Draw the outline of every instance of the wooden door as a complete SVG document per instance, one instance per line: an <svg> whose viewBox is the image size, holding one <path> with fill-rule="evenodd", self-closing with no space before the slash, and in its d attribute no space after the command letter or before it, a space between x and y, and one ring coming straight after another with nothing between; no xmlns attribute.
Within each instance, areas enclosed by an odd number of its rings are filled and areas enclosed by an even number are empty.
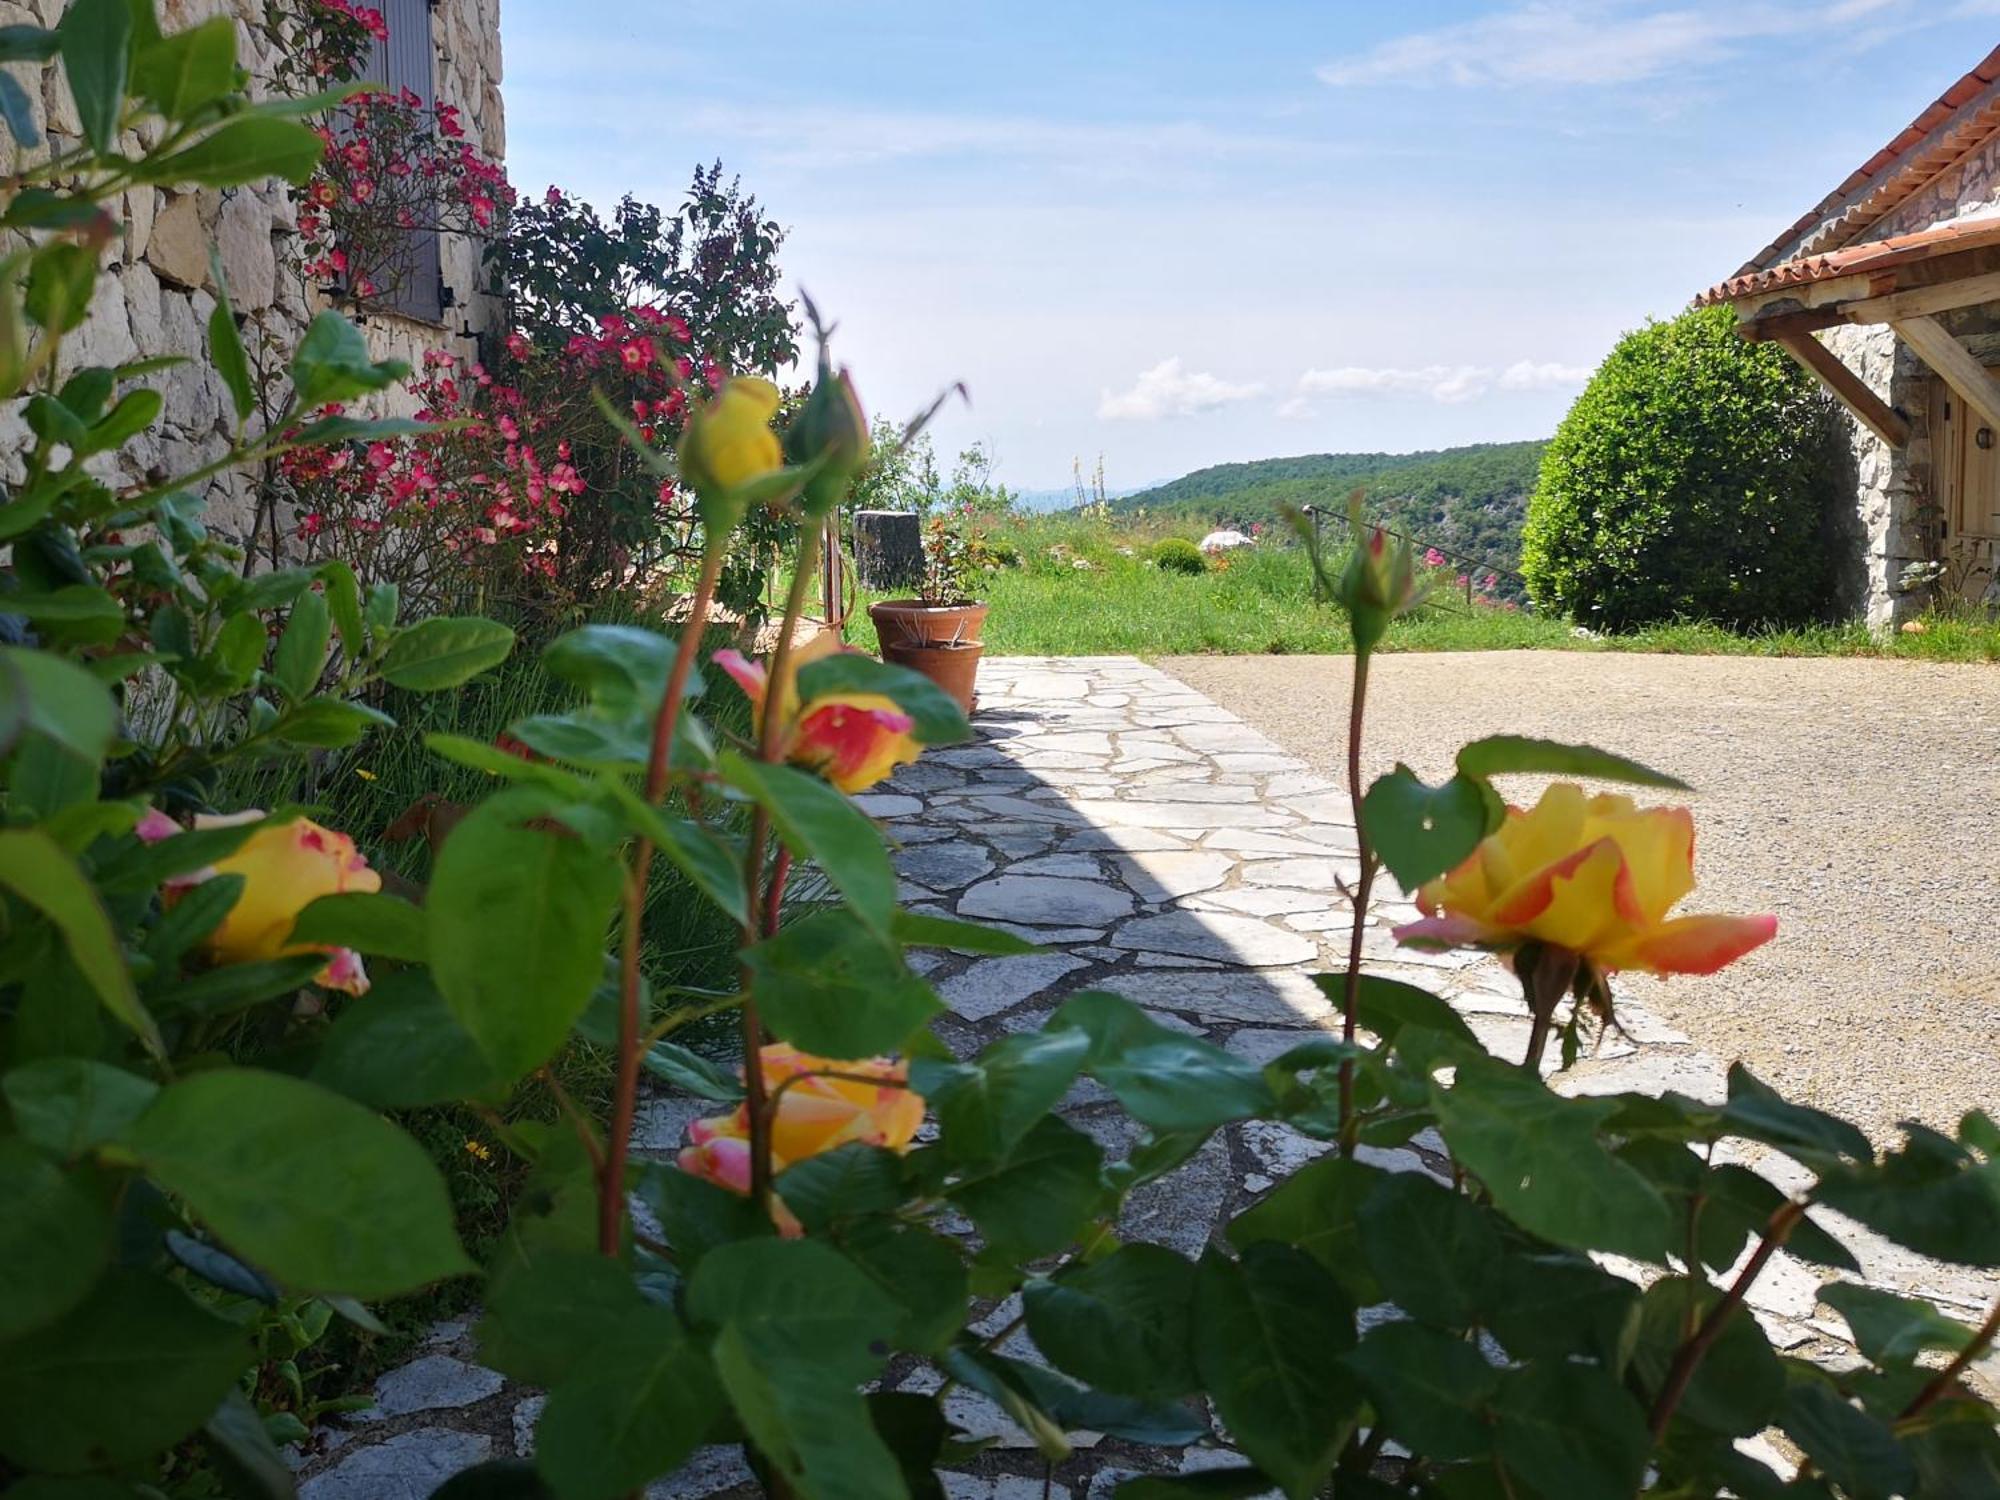
<svg viewBox="0 0 2000 1500"><path fill-rule="evenodd" d="M1967 602L1981 602L1995 581L1996 549L2000 549L2000 436L1942 380L1936 380L1932 395L1933 470L1939 508L1945 524L1945 554L1950 570L1945 583Z"/></svg>

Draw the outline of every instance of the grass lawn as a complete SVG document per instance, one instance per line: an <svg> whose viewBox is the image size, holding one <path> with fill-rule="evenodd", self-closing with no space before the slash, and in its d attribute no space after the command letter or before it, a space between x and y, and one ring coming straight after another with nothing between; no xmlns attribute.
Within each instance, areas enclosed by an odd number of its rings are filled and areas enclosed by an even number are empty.
<svg viewBox="0 0 2000 1500"><path fill-rule="evenodd" d="M1314 602L1304 550L1266 538L1253 549L1240 549L1200 575L1157 569L1145 556L1162 531L1142 525L1096 523L1062 515L996 521L987 533L1004 558L1010 551L1019 561L982 572L977 594L992 606L983 633L990 655L1055 655L1298 654L1346 652L1351 642L1338 609ZM1706 624L1675 623L1610 638L1578 632L1570 622L1486 604L1469 610L1449 591L1432 604L1394 624L1382 649L1409 651L1547 649L1784 656L1886 656L1955 661L2000 660L2000 623L1951 617L1925 618L1921 632L1877 636L1858 623L1742 633ZM878 646L864 606L883 595L864 593L847 638L866 651Z"/></svg>

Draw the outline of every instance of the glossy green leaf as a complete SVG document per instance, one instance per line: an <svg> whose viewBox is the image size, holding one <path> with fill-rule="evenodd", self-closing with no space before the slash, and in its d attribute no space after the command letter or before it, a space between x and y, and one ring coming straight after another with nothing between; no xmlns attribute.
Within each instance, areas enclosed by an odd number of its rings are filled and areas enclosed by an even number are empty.
<svg viewBox="0 0 2000 1500"><path fill-rule="evenodd" d="M675 1165L663 1164L650 1167L639 1176L638 1194L659 1220L683 1273L690 1273L710 1251L747 1239L769 1237L776 1233L770 1216L749 1198L679 1170Z"/></svg>
<svg viewBox="0 0 2000 1500"><path fill-rule="evenodd" d="M308 589L296 598L272 659L272 677L292 700L303 700L311 696L325 668L331 636L330 612L323 595Z"/></svg>
<svg viewBox="0 0 2000 1500"><path fill-rule="evenodd" d="M316 315L294 353L290 369L299 409L309 410L384 389L401 377L408 367L375 360L358 328L330 308ZM308 441L324 441L324 437L312 436ZM304 130L303 126L286 126L290 130Z"/></svg>
<svg viewBox="0 0 2000 1500"><path fill-rule="evenodd" d="M822 780L792 768L753 760L732 749L718 756L722 778L766 808L784 843L795 855L818 865L864 923L885 939L889 937L896 900L896 878L877 828L846 797Z"/></svg>
<svg viewBox="0 0 2000 1500"><path fill-rule="evenodd" d="M329 695L308 699L279 716L270 731L272 737L285 743L333 749L344 748L360 741L372 729L394 727L394 720L385 713L357 701Z"/></svg>
<svg viewBox="0 0 2000 1500"><path fill-rule="evenodd" d="M510 628L483 617L432 617L397 634L383 659L382 676L393 685L410 691L429 692L453 688L504 661L513 648L514 634Z"/></svg>
<svg viewBox="0 0 2000 1500"><path fill-rule="evenodd" d="M1129 1243L1101 1259L1055 1278L1030 1280L1023 1292L1027 1328L1038 1349L1059 1369L1088 1385L1131 1396L1167 1398L1191 1394L1201 1383L1194 1366L1192 1338L1196 1269L1193 1263L1163 1246Z"/></svg>
<svg viewBox="0 0 2000 1500"><path fill-rule="evenodd" d="M679 1337L678 1323L670 1311L645 1300L628 1267L588 1250L544 1250L522 1264L504 1264L491 1279L477 1333L482 1360L515 1380L547 1388L561 1382L636 1322L656 1326L664 1317L666 1339Z"/></svg>
<svg viewBox="0 0 2000 1500"><path fill-rule="evenodd" d="M152 427L164 410L164 395L150 388L140 388L126 393L103 418L90 427L76 450L78 458L115 450Z"/></svg>
<svg viewBox="0 0 2000 1500"><path fill-rule="evenodd" d="M1051 1026L1076 1026L1092 1036L1094 1045L1089 1069L1135 1120L1161 1132L1206 1131L1234 1121L1275 1113L1276 1098L1259 1065L1206 1042L1162 1026L1125 1000L1103 992L1089 992L1069 998L1057 1011Z"/></svg>
<svg viewBox="0 0 2000 1500"><path fill-rule="evenodd" d="M0 1076L0 1090L20 1137L59 1159L73 1159L119 1133L148 1106L158 1089L152 1081L96 1060L79 1057L55 1057L23 1063Z"/></svg>
<svg viewBox="0 0 2000 1500"><path fill-rule="evenodd" d="M72 961L107 1010L135 1034L155 1056L164 1056L164 1047L154 1021L140 1001L107 914L95 890L72 861L44 832L32 829L0 830L0 886L41 912L62 936Z"/></svg>
<svg viewBox="0 0 2000 1500"><path fill-rule="evenodd" d="M325 143L304 124L263 115L243 114L228 120L194 144L166 156L146 159L139 174L142 180L159 184L191 183L213 188L235 187L275 176L299 185L309 177L324 155ZM308 408L345 397L323 395L314 401L301 395L301 406Z"/></svg>
<svg viewBox="0 0 2000 1500"><path fill-rule="evenodd" d="M969 1062L950 1063L921 1059L912 1064L911 1084L923 1095L939 1123L942 1150L953 1161L973 1163L994 1162L1004 1158L1066 1095L1089 1054L1089 1039L1083 1032L1065 1029L1023 1033L1000 1039Z"/></svg>
<svg viewBox="0 0 2000 1500"><path fill-rule="evenodd" d="M1491 1450L1492 1440L1487 1407L1499 1385L1500 1371L1487 1362L1476 1346L1455 1335L1421 1323L1394 1320L1376 1325L1342 1361L1359 1381L1388 1431L1402 1444L1438 1459L1459 1460L1484 1456Z"/></svg>
<svg viewBox="0 0 2000 1500"><path fill-rule="evenodd" d="M901 1308L877 1284L830 1246L820 1241L759 1238L719 1247L705 1256L688 1280L686 1307L693 1322L708 1328L737 1327L761 1341L769 1338L821 1363L831 1373L862 1380L880 1364L873 1347L888 1337L901 1318Z"/></svg>
<svg viewBox="0 0 2000 1500"><path fill-rule="evenodd" d="M743 1085L736 1075L697 1053L681 1045L663 1040L652 1045L641 1060L645 1070L680 1092L733 1105L743 1099Z"/></svg>
<svg viewBox="0 0 2000 1500"><path fill-rule="evenodd" d="M1846 1321L1863 1356L1878 1366L1885 1367L1910 1362L1926 1351L1958 1352L1969 1343L1973 1330L1920 1297L1907 1297L1879 1288L1848 1282L1831 1282L1821 1288L1820 1300L1840 1313Z"/></svg>
<svg viewBox="0 0 2000 1500"><path fill-rule="evenodd" d="M1459 774L1435 789L1420 781L1407 766L1399 764L1392 773L1378 778L1370 787L1362 803L1362 823L1373 848L1407 893L1464 861L1490 829L1488 802L1479 782Z"/></svg>
<svg viewBox="0 0 2000 1500"><path fill-rule="evenodd" d="M58 55L61 39L57 32L39 26L24 24L0 25L0 62L47 62Z"/></svg>
<svg viewBox="0 0 2000 1500"><path fill-rule="evenodd" d="M1502 1254L1501 1238L1489 1214L1461 1195L1417 1172L1388 1174L1362 1203L1357 1219L1361 1249L1385 1296L1413 1317L1461 1330L1477 1322L1492 1300L1492 1273Z"/></svg>
<svg viewBox="0 0 2000 1500"><path fill-rule="evenodd" d="M1305 1253L1276 1243L1251 1244L1237 1261L1210 1249L1198 1267L1193 1325L1195 1363L1220 1419L1247 1456L1274 1479L1291 1500L1308 1500L1323 1487L1341 1445L1361 1412L1360 1392L1340 1359L1355 1343L1353 1308L1331 1275Z"/></svg>
<svg viewBox="0 0 2000 1500"><path fill-rule="evenodd" d="M363 954L413 963L423 963L428 953L424 910L401 897L382 893L350 892L320 897L301 910L290 933L290 942L352 949Z"/></svg>
<svg viewBox="0 0 2000 1500"><path fill-rule="evenodd" d="M925 745L958 744L970 738L971 730L959 705L923 674L855 651L829 653L805 664L798 672L798 691L801 704L829 695L875 695L889 698L913 720L912 736Z"/></svg>
<svg viewBox="0 0 2000 1500"><path fill-rule="evenodd" d="M41 247L31 261L23 306L29 318L56 337L77 329L87 316L98 271L97 254L81 245L58 242Z"/></svg>
<svg viewBox="0 0 2000 1500"><path fill-rule="evenodd" d="M86 141L98 154L112 151L116 137L133 43L134 17L129 0L71 0L55 30L64 71Z"/></svg>
<svg viewBox="0 0 2000 1500"><path fill-rule="evenodd" d="M323 955L309 954L276 959L221 965L180 981L157 981L148 989L148 1002L164 1016L216 1018L233 1014L270 999L292 995L311 981L324 966Z"/></svg>
<svg viewBox="0 0 2000 1500"><path fill-rule="evenodd" d="M446 1005L427 973L404 971L377 980L363 1004L345 1006L326 1035L310 1072L311 1081L373 1109L409 1109L495 1095L505 1086L496 1069Z"/></svg>
<svg viewBox="0 0 2000 1500"><path fill-rule="evenodd" d="M763 1457L783 1476L794 1492L821 1500L903 1500L908 1495L899 1464L869 1420L867 1406L851 1381L842 1379L779 1339L759 1336L733 1324L725 1327L712 1346L715 1368L735 1410Z"/></svg>
<svg viewBox="0 0 2000 1500"><path fill-rule="evenodd" d="M316 1085L273 1073L228 1068L192 1075L168 1086L121 1138L159 1185L186 1199L193 1212L235 1250L299 1290L340 1292L363 1298L394 1295L472 1268L456 1240L448 1197L437 1169L412 1139L368 1110Z"/></svg>
<svg viewBox="0 0 2000 1500"><path fill-rule="evenodd" d="M899 1209L909 1194L901 1156L885 1148L852 1141L791 1165L778 1174L774 1185L781 1199L807 1229L817 1234L840 1221Z"/></svg>
<svg viewBox="0 0 2000 1500"><path fill-rule="evenodd" d="M318 567L326 602L344 655L351 664L359 658L365 644L365 630L358 582L353 569L345 562L336 558L327 560Z"/></svg>
<svg viewBox="0 0 2000 1500"><path fill-rule="evenodd" d="M1462 748L1457 758L1458 771L1466 777L1483 778L1504 774L1525 774L1582 777L1664 789L1689 790L1687 783L1631 760L1593 747L1511 735L1498 735L1475 740Z"/></svg>
<svg viewBox="0 0 2000 1500"><path fill-rule="evenodd" d="M231 18L221 16L172 33L139 48L133 60L131 86L134 92L151 102L168 121L184 122L201 108L234 89L236 62L236 33Z"/></svg>
<svg viewBox="0 0 2000 1500"><path fill-rule="evenodd" d="M599 624L582 627L558 638L543 651L543 665L551 676L584 690L594 708L612 718L639 716L649 727L663 700L677 648L675 639L641 627ZM690 673L682 701L698 697L703 687L699 673Z"/></svg>
<svg viewBox="0 0 2000 1500"><path fill-rule="evenodd" d="M426 905L429 954L434 978L448 1005L499 1071L516 1078L544 1062L563 1044L599 982L606 931L622 886L619 869L565 830L528 825L550 805L537 794L514 790L483 803L457 825L437 856Z"/></svg>
<svg viewBox="0 0 2000 1500"><path fill-rule="evenodd" d="M1890 1237L1903 1247L1941 1259L1981 1267L2000 1266L2000 1159L1977 1154L1951 1139L1915 1123L1905 1123L1905 1146L1874 1165L1843 1167L1825 1172L1816 1195L1820 1202Z"/></svg>
<svg viewBox="0 0 2000 1500"><path fill-rule="evenodd" d="M0 1137L0 1201L8 1206L0 1218L0 1341L52 1323L85 1296L110 1256L111 1220L104 1204L83 1183L69 1176L20 1137Z"/></svg>
<svg viewBox="0 0 2000 1500"><path fill-rule="evenodd" d="M1523 1360L1584 1355L1615 1371L1622 1371L1638 1336L1639 1290L1633 1283L1601 1269L1586 1256L1565 1252L1525 1254L1515 1250L1494 1267L1488 1317L1491 1331L1511 1356Z"/></svg>
<svg viewBox="0 0 2000 1500"><path fill-rule="evenodd" d="M1498 1422L1495 1447L1506 1468L1537 1493L1562 1496L1564 1500L1629 1500L1639 1488L1651 1444L1643 1416L1630 1394L1603 1373L1581 1364L1542 1362L1505 1375L1494 1409Z"/></svg>
<svg viewBox="0 0 2000 1500"><path fill-rule="evenodd" d="M945 1194L977 1224L991 1247L1027 1258L1055 1252L1075 1238L1089 1219L1104 1206L1104 1190L1100 1180L1101 1154L1091 1139L1052 1115L1037 1121L1005 1159L995 1165L968 1172Z"/></svg>
<svg viewBox="0 0 2000 1500"><path fill-rule="evenodd" d="M933 1355L949 1346L969 1316L969 1280L962 1249L950 1241L919 1227L898 1225L886 1218L874 1217L843 1223L837 1235L840 1252L897 1303L903 1314L888 1339L898 1349Z"/></svg>
<svg viewBox="0 0 2000 1500"><path fill-rule="evenodd" d="M1728 1077L1728 1101L1723 1110L1723 1120L1732 1132L1772 1145L1816 1169L1843 1161L1870 1162L1874 1155L1866 1136L1855 1126L1817 1109L1789 1102L1760 1081L1741 1062L1731 1065Z"/></svg>
<svg viewBox="0 0 2000 1500"><path fill-rule="evenodd" d="M1040 946L1013 933L979 923L898 909L892 917L892 935L903 946L948 948L960 952L998 956L1020 956L1043 951Z"/></svg>
<svg viewBox="0 0 2000 1500"><path fill-rule="evenodd" d="M254 1357L246 1330L204 1309L164 1278L136 1270L114 1269L65 1318L0 1347L0 1455L31 1470L71 1473L108 1464L148 1459L195 1431L210 1415Z"/></svg>
<svg viewBox="0 0 2000 1500"><path fill-rule="evenodd" d="M645 801L641 794L620 778L610 776L602 784L625 811L635 831L643 835L738 926L747 925L747 909L741 853L704 826L669 814L666 810Z"/></svg>
<svg viewBox="0 0 2000 1500"><path fill-rule="evenodd" d="M1243 1250L1265 1241L1292 1245L1312 1255L1358 1306L1383 1301L1383 1292L1361 1251L1359 1210L1388 1175L1376 1167L1330 1154L1312 1161L1291 1174L1264 1199L1235 1218L1226 1229L1229 1242Z"/></svg>
<svg viewBox="0 0 2000 1500"><path fill-rule="evenodd" d="M94 765L104 757L117 729L118 713L110 693L87 672L59 656L22 647L0 646L0 661L9 671L1 686L11 686L26 696L26 724Z"/></svg>
<svg viewBox="0 0 2000 1500"><path fill-rule="evenodd" d="M1755 1318L1740 1310L1728 1319L1689 1384L1676 1413L1677 1419L1734 1437L1747 1437L1762 1431L1774 1417L1786 1388L1783 1368ZM1641 1322L1632 1367L1644 1389L1657 1394L1688 1329L1699 1324L1721 1299L1721 1293L1709 1285L1673 1275L1648 1286L1642 1298Z"/></svg>
<svg viewBox="0 0 2000 1500"><path fill-rule="evenodd" d="M255 1404L240 1389L230 1391L203 1425L202 1435L212 1463L221 1471L225 1483L234 1493L260 1500L295 1500L296 1486L292 1471Z"/></svg>
<svg viewBox="0 0 2000 1500"><path fill-rule="evenodd" d="M776 1038L823 1057L857 1059L901 1050L915 1031L945 1007L930 985L909 970L898 950L885 944L847 909L831 909L784 925L776 935L743 951L742 957L764 1024Z"/></svg>
<svg viewBox="0 0 2000 1500"><path fill-rule="evenodd" d="M617 1500L685 1462L723 1411L723 1402L707 1353L683 1332L669 1309L643 1304L634 1309L627 1326L604 1341L554 1385L536 1429L536 1466L565 1500Z"/></svg>
<svg viewBox="0 0 2000 1500"><path fill-rule="evenodd" d="M1912 1493L1917 1477L1915 1466L1891 1428L1815 1381L1799 1380L1785 1394L1781 1428L1828 1478L1853 1500L1889 1500Z"/></svg>
<svg viewBox="0 0 2000 1500"><path fill-rule="evenodd" d="M1518 1068L1487 1059L1467 1059L1460 1064L1452 1087L1432 1086L1432 1101L1440 1129L1456 1160L1485 1184L1498 1208L1523 1228L1572 1248L1610 1250L1644 1259L1658 1259L1672 1244L1676 1231L1663 1198L1638 1172L1609 1153L1598 1134L1599 1123L1618 1106L1611 1100L1561 1098Z"/></svg>
<svg viewBox="0 0 2000 1500"><path fill-rule="evenodd" d="M1092 1431L1147 1446L1180 1447L1197 1441L1208 1433L1208 1424L1186 1404L1121 1395L1086 1387L1041 1364L962 1347L949 1353L942 1362L949 1372L990 1395L997 1391L1014 1393L1026 1409L1042 1413L1063 1432ZM1009 1415L1019 1420L1024 1411L1007 1405ZM970 1378L980 1371L987 1376L986 1384Z"/></svg>

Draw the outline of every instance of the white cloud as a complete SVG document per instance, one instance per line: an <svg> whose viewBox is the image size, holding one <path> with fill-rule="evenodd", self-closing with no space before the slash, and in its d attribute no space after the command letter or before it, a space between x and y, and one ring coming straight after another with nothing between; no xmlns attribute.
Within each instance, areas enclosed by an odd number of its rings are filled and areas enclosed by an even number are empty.
<svg viewBox="0 0 2000 1500"><path fill-rule="evenodd" d="M1119 394L1103 390L1097 414L1101 420L1152 421L1168 416L1196 415L1256 397L1266 389L1261 383L1229 383L1209 373L1184 370L1182 359L1174 356L1141 373L1132 388Z"/></svg>
<svg viewBox="0 0 2000 1500"><path fill-rule="evenodd" d="M1780 7L1769 4L1733 5L1704 0L1672 6L1616 0L1533 0L1477 19L1393 38L1366 52L1326 64L1317 71L1321 81L1337 86L1390 82L1444 82L1458 85L1553 86L1625 84L1685 71L1731 55L1734 44L1858 25L1910 7L1910 0L1841 0L1835 4Z"/></svg>
<svg viewBox="0 0 2000 1500"><path fill-rule="evenodd" d="M1590 367L1520 360L1502 369L1472 364L1436 364L1410 368L1351 366L1306 370L1298 379L1296 396L1281 409L1280 415L1304 415L1304 400L1310 396L1363 394L1425 398L1449 406L1479 399L1494 390L1537 391L1570 389L1582 386L1591 374Z"/></svg>

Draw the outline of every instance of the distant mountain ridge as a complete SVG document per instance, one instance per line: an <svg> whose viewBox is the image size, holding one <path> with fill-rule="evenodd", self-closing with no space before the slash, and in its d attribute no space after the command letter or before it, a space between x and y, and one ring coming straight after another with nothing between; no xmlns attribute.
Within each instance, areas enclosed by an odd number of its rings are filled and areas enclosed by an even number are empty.
<svg viewBox="0 0 2000 1500"><path fill-rule="evenodd" d="M1367 514L1431 544L1461 552L1482 562L1511 569L1517 567L1527 498L1535 485L1545 439L1406 453L1334 453L1301 455L1211 466L1110 502L1115 511L1169 512L1218 523L1245 524L1274 517L1286 505L1340 506L1352 489L1362 489Z"/></svg>

